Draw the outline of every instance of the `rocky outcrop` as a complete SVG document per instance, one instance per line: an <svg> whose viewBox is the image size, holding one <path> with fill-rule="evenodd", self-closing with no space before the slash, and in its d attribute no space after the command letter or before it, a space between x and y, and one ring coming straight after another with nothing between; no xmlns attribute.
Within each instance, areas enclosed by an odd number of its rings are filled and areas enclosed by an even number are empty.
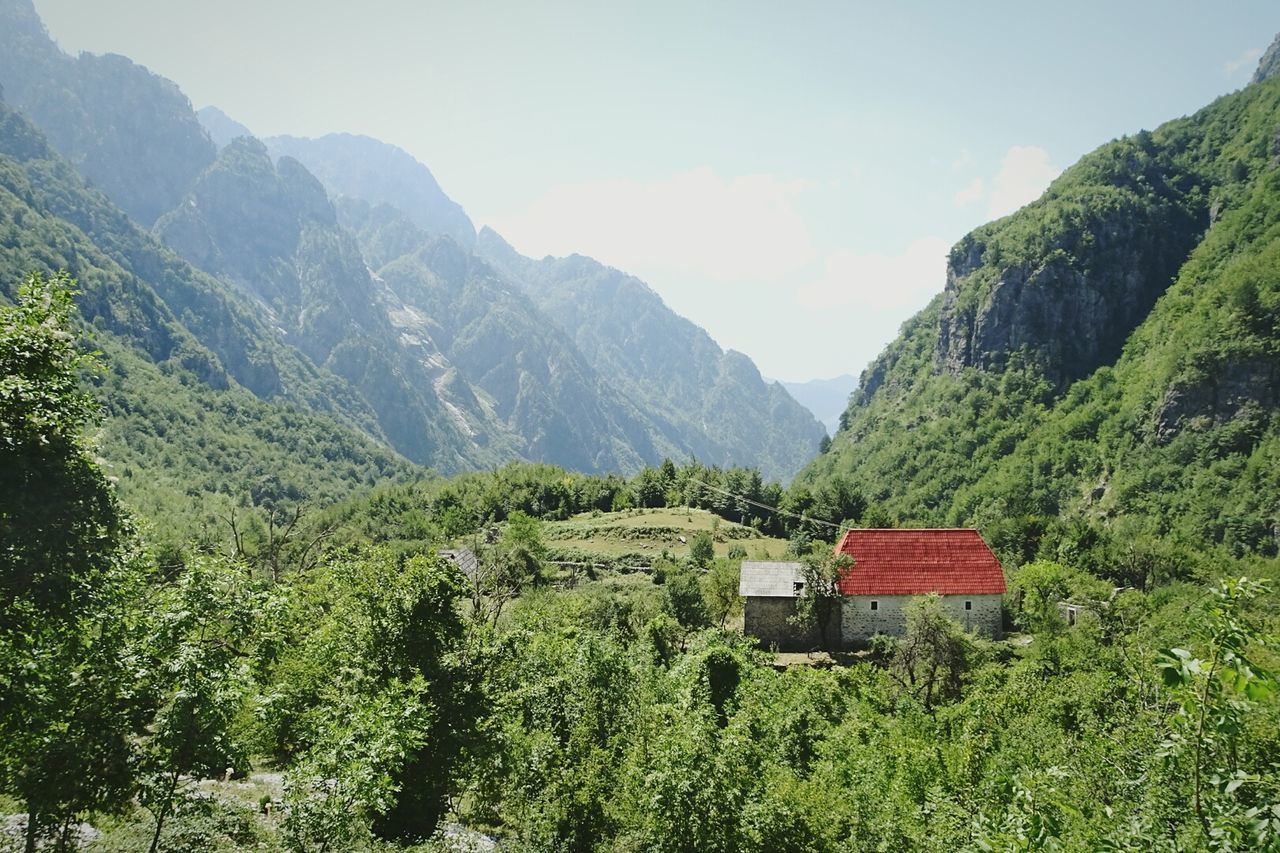
<svg viewBox="0 0 1280 853"><path fill-rule="evenodd" d="M1280 34L1275 39L1261 57L1257 68L1251 82L1258 83L1270 78L1280 72Z"/></svg>
<svg viewBox="0 0 1280 853"><path fill-rule="evenodd" d="M1130 194L1106 209L1089 210L1075 220L1050 221L1055 230L1035 238L1042 244L1024 260L1008 249L1010 241L997 224L970 234L955 247L950 256L935 355L937 368L954 374L969 366L984 370L1004 370L1015 353L1021 353L1060 388L1115 360L1128 336L1170 284L1204 229L1195 216L1174 199Z"/></svg>
<svg viewBox="0 0 1280 853"><path fill-rule="evenodd" d="M1280 407L1280 361L1254 359L1249 361L1228 362L1195 381L1177 383L1166 391L1155 413L1157 442L1165 445L1185 429L1207 429L1223 426L1234 421L1246 427L1245 432L1260 432L1271 412Z"/></svg>
<svg viewBox="0 0 1280 853"><path fill-rule="evenodd" d="M180 200L192 181L214 159L215 147L193 113L190 103L174 83L121 56L81 54L74 58L63 53L48 35L29 0L0 0L0 83L6 100L40 127L54 147L133 218L147 227Z"/></svg>

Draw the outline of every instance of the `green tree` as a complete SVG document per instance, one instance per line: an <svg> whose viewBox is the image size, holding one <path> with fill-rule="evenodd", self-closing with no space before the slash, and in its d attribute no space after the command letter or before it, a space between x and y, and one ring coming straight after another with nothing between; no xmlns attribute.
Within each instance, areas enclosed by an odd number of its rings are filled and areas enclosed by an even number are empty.
<svg viewBox="0 0 1280 853"><path fill-rule="evenodd" d="M81 433L97 408L80 387L80 372L93 366L92 360L78 351L72 328L72 281L61 273L49 279L33 274L20 286L16 306L0 308L0 685L0 786L15 793L27 808L26 850L33 851L41 834L85 811L114 807L126 801L131 779L127 741L130 681L125 655L136 574L125 548L131 536L110 484L89 453Z"/></svg>
<svg viewBox="0 0 1280 853"><path fill-rule="evenodd" d="M259 598L247 582L243 568L202 556L189 565L175 583L156 596L158 614L149 644L160 699L141 748L141 801L156 820L150 850L154 853L160 846L164 824L183 801L183 788L200 779L221 776L226 768L247 769L246 737L237 724L251 692L250 651L260 607Z"/></svg>
<svg viewBox="0 0 1280 853"><path fill-rule="evenodd" d="M1205 640L1202 658L1181 647L1162 651L1159 666L1165 685L1171 689L1180 709L1161 751L1172 760L1191 767L1191 805L1208 844L1220 844L1219 839L1230 836L1230 824L1252 824L1258 849L1270 849L1280 842L1280 828L1267 819L1273 813L1280 815L1280 802L1246 811L1234 796L1240 787L1259 783L1259 775L1246 769L1239 750L1246 717L1255 704L1273 697L1276 689L1276 678L1256 662L1255 654L1267 645L1267 639L1256 619L1249 616L1246 606L1268 589L1265 582L1242 577L1223 580L1212 589L1212 600L1203 629Z"/></svg>
<svg viewBox="0 0 1280 853"><path fill-rule="evenodd" d="M1062 629L1063 623L1058 606L1064 600L1073 599L1098 611L1105 605L1112 590L1108 584L1063 564L1047 560L1039 560L1020 567L1016 572L1011 586L1015 596L1020 601L1021 621L1030 631L1052 634Z"/></svg>
<svg viewBox="0 0 1280 853"><path fill-rule="evenodd" d="M743 600L739 593L741 566L740 560L720 558L713 562L710 569L702 579L703 593L711 620L722 628L729 617L741 612L743 605Z"/></svg>
<svg viewBox="0 0 1280 853"><path fill-rule="evenodd" d="M853 565L853 559L846 554L836 552L833 548L819 545L801 560L803 588L796 600L796 613L791 618L792 624L805 631L813 631L818 637L822 649L830 650L830 637L832 624L839 611L841 598L839 583L842 574Z"/></svg>
<svg viewBox="0 0 1280 853"><path fill-rule="evenodd" d="M542 522L521 511L515 511L510 514L497 544L498 555L508 566L508 573L520 579L523 584L536 584L545 581L545 561L547 557L547 550L541 539Z"/></svg>
<svg viewBox="0 0 1280 853"><path fill-rule="evenodd" d="M690 558L693 564L701 569L705 569L715 557L714 541L711 534L705 531L697 534L693 539L690 545Z"/></svg>
<svg viewBox="0 0 1280 853"><path fill-rule="evenodd" d="M465 625L457 604L465 589L459 571L447 560L422 556L401 558L385 547L339 554L315 571L308 587L299 591L294 619L308 627L301 641L287 651L275 668L266 695L270 727L289 732L301 757L289 780L296 799L316 798L316 810L290 831L298 838L325 839L324 831L313 829L330 821L344 833L373 833L386 838L426 838L435 830L465 751L474 747L475 721L481 708L477 669L462 664ZM321 796L332 787L335 796Z"/></svg>
<svg viewBox="0 0 1280 853"><path fill-rule="evenodd" d="M425 746L432 721L425 683L419 676L406 683L396 681L373 692L358 670L348 670L337 679L315 711L322 738L301 757L285 778L286 817L283 828L286 841L293 850L326 853L330 850L368 849L372 843L374 822L395 809L404 784L398 777L406 765L406 757Z"/></svg>
<svg viewBox="0 0 1280 853"><path fill-rule="evenodd" d="M964 676L969 671L972 654L972 644L962 627L948 616L939 595L931 594L913 599L906 607L906 634L896 648L890 668L893 677L930 712L939 701L959 698Z"/></svg>
<svg viewBox="0 0 1280 853"><path fill-rule="evenodd" d="M668 613L688 631L705 627L710 624L710 617L697 575L687 570L668 574L663 585L663 609Z"/></svg>

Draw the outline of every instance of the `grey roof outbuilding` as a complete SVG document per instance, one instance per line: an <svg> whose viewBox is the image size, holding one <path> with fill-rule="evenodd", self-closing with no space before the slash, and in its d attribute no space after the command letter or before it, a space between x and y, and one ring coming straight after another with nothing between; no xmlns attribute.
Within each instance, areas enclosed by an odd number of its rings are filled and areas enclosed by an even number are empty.
<svg viewBox="0 0 1280 853"><path fill-rule="evenodd" d="M795 598L798 591L796 584L803 584L804 577L802 564L798 562L753 561L742 561L739 594L743 597Z"/></svg>
<svg viewBox="0 0 1280 853"><path fill-rule="evenodd" d="M438 555L450 560L461 570L468 580L474 581L478 568L478 561L476 555L468 547L448 550L438 550Z"/></svg>

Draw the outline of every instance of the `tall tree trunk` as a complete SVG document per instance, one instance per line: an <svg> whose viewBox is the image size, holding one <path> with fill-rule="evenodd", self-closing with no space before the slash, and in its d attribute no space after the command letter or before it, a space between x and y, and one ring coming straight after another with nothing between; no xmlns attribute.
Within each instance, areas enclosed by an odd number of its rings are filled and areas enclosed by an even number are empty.
<svg viewBox="0 0 1280 853"><path fill-rule="evenodd" d="M24 849L25 853L36 853L36 844L39 821L39 814L31 803L28 803L28 810Z"/></svg>

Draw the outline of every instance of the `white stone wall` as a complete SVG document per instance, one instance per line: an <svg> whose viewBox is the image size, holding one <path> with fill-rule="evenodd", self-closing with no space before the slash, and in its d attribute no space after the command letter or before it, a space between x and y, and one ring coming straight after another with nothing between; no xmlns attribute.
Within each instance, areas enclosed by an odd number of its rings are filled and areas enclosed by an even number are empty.
<svg viewBox="0 0 1280 853"><path fill-rule="evenodd" d="M842 601L841 612L842 638L846 646L861 644L877 633L898 636L904 635L906 622L905 608L914 596L849 596ZM969 631L980 636L998 638L1002 637L1001 595L942 595L943 604L949 615ZM871 610L871 601L877 602L877 609ZM965 610L965 602L971 602L971 609Z"/></svg>

